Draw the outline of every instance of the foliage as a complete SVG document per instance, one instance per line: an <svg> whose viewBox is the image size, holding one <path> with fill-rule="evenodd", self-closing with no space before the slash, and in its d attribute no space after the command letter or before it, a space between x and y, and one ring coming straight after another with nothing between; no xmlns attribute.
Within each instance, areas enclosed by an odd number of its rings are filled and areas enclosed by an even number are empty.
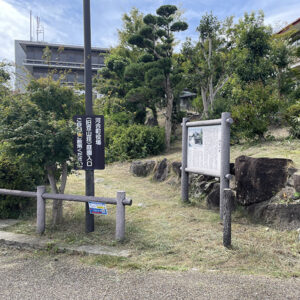
<svg viewBox="0 0 300 300"><path fill-rule="evenodd" d="M234 31L236 46L233 52L235 73L239 76L240 80L246 83L257 81L260 81L265 83L268 78L273 75L274 70L270 59L271 47L271 38L272 32L271 28L264 25L264 15L261 11L257 16L254 12L250 14L245 13L244 18L239 20L239 23L234 26Z"/></svg>
<svg viewBox="0 0 300 300"><path fill-rule="evenodd" d="M299 100L296 104L292 105L286 110L285 117L290 127L290 134L295 138L300 138L300 102Z"/></svg>
<svg viewBox="0 0 300 300"><path fill-rule="evenodd" d="M129 14L125 13L122 17L123 24L121 30L118 30L119 42L118 46L112 49L111 53L124 57L129 58L129 61L136 62L138 58L144 53L144 50L129 43L128 42L129 37L133 34L135 34L142 28L143 24L143 13L139 12L138 8L132 8Z"/></svg>
<svg viewBox="0 0 300 300"><path fill-rule="evenodd" d="M4 62L0 62L0 98L4 97L6 95L10 93L9 89L7 85L11 77L8 71L7 70L8 64L7 64Z"/></svg>
<svg viewBox="0 0 300 300"><path fill-rule="evenodd" d="M269 125L276 115L280 106L280 101L277 95L272 92L272 87L263 85L262 83L255 82L235 88L232 95L237 105L232 106L232 116L235 122L232 127L233 131L233 136L238 139L249 139L264 138L264 135L267 131Z"/></svg>
<svg viewBox="0 0 300 300"><path fill-rule="evenodd" d="M20 158L13 159L9 157L2 152L0 155L0 187L8 189L21 190L34 191L36 190L36 186L42 182L43 178L42 174L38 172L38 167L37 169L28 165L24 164ZM28 198L0 195L0 218L17 218L27 207L33 204L32 198Z"/></svg>
<svg viewBox="0 0 300 300"><path fill-rule="evenodd" d="M65 185L68 171L71 171L67 164L73 160L73 143L74 125L72 121L73 115L81 113L83 108L81 98L75 95L72 89L66 87L60 86L60 81L56 82L48 77L30 81L28 88L28 93L11 95L2 99L0 105L0 137L3 142L5 140L7 153L13 158L20 157L27 165L36 166L37 170L43 174L47 174L53 193L64 192ZM54 223L60 222L62 217L62 209L58 215L54 215L53 220ZM61 185L58 190L57 181L61 176Z"/></svg>
<svg viewBox="0 0 300 300"><path fill-rule="evenodd" d="M183 46L182 53L185 58L184 64L187 86L191 89L196 90L198 95L201 96L204 117L208 117L208 112L212 109L214 102L220 91L229 78L231 72L230 65L230 29L232 21L229 17L223 24L212 14L205 14L201 19L197 30L199 33L199 40L195 44L189 39L187 39Z"/></svg>
<svg viewBox="0 0 300 300"><path fill-rule="evenodd" d="M144 24L142 28L137 33L130 36L128 40L129 44L135 45L141 49L144 49L147 54L139 59L140 64L147 63L149 68L146 75L146 82L151 86L154 82L159 83L158 86L163 85L161 89L166 96L166 112L165 116L166 120L165 127L165 138L167 151L170 146L170 142L172 126L172 118L174 95L171 79L171 75L173 74L174 66L173 56L174 40L173 32L177 32L187 30L188 24L178 19L176 15L177 7L173 5L163 5L156 10L156 15L149 14L145 16L143 20Z"/></svg>
<svg viewBox="0 0 300 300"><path fill-rule="evenodd" d="M76 98L73 93L69 88L60 87L58 83L54 82L47 83L42 79L31 82L28 88L29 92L29 97L25 94L5 98L1 104L1 116L0 125L1 129L0 134L2 139L8 143L8 149L12 154L17 156L21 155L28 163L37 164L46 169L47 166L58 165L72 158L73 152L72 144L73 132L72 128L73 126L71 119L80 106L80 101L76 101Z"/></svg>
<svg viewBox="0 0 300 300"><path fill-rule="evenodd" d="M192 100L192 106L195 111L199 113L202 113L203 111L203 102L201 96L198 96Z"/></svg>
<svg viewBox="0 0 300 300"><path fill-rule="evenodd" d="M139 158L143 158L150 155L156 155L160 153L164 150L164 139L163 130L158 127L151 127L140 125L120 126L112 125L106 128L105 140L106 150L106 161L111 162L120 160L122 161L130 159Z"/></svg>

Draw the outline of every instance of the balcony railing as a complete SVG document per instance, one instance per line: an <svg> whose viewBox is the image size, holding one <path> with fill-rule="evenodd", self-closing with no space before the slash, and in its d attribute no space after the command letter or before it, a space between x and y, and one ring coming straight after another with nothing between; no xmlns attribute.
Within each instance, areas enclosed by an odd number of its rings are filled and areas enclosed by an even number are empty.
<svg viewBox="0 0 300 300"><path fill-rule="evenodd" d="M39 66L54 68L61 68L82 69L83 71L84 67L84 63L79 62L75 62L55 61L51 61L32 59L26 59L23 61L24 65ZM92 64L92 69L98 70L100 68L105 66L105 64Z"/></svg>

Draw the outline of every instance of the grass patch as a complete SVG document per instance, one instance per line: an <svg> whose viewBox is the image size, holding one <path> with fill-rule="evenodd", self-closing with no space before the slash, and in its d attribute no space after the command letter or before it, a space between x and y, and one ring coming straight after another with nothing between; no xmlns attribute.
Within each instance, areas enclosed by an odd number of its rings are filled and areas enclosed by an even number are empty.
<svg viewBox="0 0 300 300"><path fill-rule="evenodd" d="M83 262L93 265L103 265L110 268L117 267L123 269L135 269L184 270L196 268L202 271L209 270L214 270L247 274L257 274L281 277L300 277L300 245L297 231L280 231L253 223L240 211L235 212L233 216L232 233L232 250L225 249L222 244L222 234L223 228L220 222L218 212L206 209L204 205L185 205L180 202L180 191L178 187L164 183L157 183L147 178L133 177L129 172L129 163L115 163L107 166L104 171L95 171L95 196L115 197L118 190L125 190L127 197L133 198L133 207L126 207L126 240L122 244L114 242L115 226L115 206L108 205L108 216L95 216L95 232L86 234L84 226L85 216L85 203L64 202L64 222L58 227L51 227L51 201L47 200L47 223L45 236L57 243L63 243L71 245L96 244L115 247L120 250L129 249L133 255L127 258L119 258L108 256L93 256L80 258ZM298 167L300 166L300 141L280 140L247 147L239 146L232 147L232 159L242 154L255 156L282 157L293 159ZM79 171L69 176L66 193L71 194L84 194L84 172ZM27 219L7 229L15 232L31 234L35 234L35 219ZM180 160L180 153L178 149L168 154L154 159L165 157L171 160Z"/></svg>

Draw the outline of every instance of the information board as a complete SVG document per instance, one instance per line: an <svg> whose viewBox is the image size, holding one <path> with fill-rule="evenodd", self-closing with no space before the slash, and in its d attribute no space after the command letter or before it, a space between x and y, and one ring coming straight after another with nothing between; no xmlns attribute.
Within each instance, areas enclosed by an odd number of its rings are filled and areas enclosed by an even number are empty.
<svg viewBox="0 0 300 300"><path fill-rule="evenodd" d="M76 135L74 139L74 151L77 157L77 163L75 167L77 169L90 170L101 169L105 169L104 144L104 117L100 115L95 115L91 116L87 115L78 116L79 115L72 117L76 125Z"/></svg>
<svg viewBox="0 0 300 300"><path fill-rule="evenodd" d="M202 172L206 174L219 174L221 170L221 125L216 125L212 126L188 127L187 144L187 168L191 170L195 170L197 172Z"/></svg>

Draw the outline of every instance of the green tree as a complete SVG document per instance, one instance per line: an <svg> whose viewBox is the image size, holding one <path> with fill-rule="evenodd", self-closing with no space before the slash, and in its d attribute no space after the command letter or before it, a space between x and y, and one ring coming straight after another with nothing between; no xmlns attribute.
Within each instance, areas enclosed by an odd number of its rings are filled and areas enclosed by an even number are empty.
<svg viewBox="0 0 300 300"><path fill-rule="evenodd" d="M230 54L232 39L230 35L232 23L232 18L228 18L223 24L211 13L203 16L197 29L199 33L199 40L195 45L189 38L183 46L182 53L186 59L184 63L187 84L191 89L196 90L198 95L201 95L203 106L203 113L204 117L208 117L208 111L213 108L214 101L224 85L228 80L231 73Z"/></svg>
<svg viewBox="0 0 300 300"><path fill-rule="evenodd" d="M138 58L145 50L129 43L128 42L129 37L139 32L143 25L143 19L144 15L136 8L132 8L129 14L125 13L122 17L123 24L122 25L122 29L118 29L119 42L117 47L111 49L111 53L118 55L122 57L127 58L132 62L136 62Z"/></svg>
<svg viewBox="0 0 300 300"><path fill-rule="evenodd" d="M80 97L75 95L72 89L61 86L59 81L54 81L48 77L30 81L27 94L19 94L7 97L1 102L0 117L0 138L7 143L7 150L11 155L21 157L28 165L40 166L48 177L50 184L53 193L63 193L65 188L68 173L71 169L71 163L73 160L73 148L72 144L74 131L72 116L83 111L83 105ZM53 225L62 221L62 201L53 201ZM60 179L61 184L58 188L58 179Z"/></svg>
<svg viewBox="0 0 300 300"><path fill-rule="evenodd" d="M249 14L245 13L244 18L239 20L238 24L233 27L236 44L233 55L234 66L235 72L243 83L247 83L259 81L265 84L268 79L274 75L274 71L272 63L270 59L271 49L271 42L272 30L270 26L264 26L264 15L262 11L257 14L253 13Z"/></svg>
<svg viewBox="0 0 300 300"><path fill-rule="evenodd" d="M11 78L11 77L7 69L7 68L9 65L8 64L4 62L0 62L0 98L4 97L10 93L10 90L8 86L8 83Z"/></svg>
<svg viewBox="0 0 300 300"><path fill-rule="evenodd" d="M148 14L143 18L144 25L137 34L133 34L128 41L131 44L143 49L147 52L149 58L152 57L153 64L151 70L148 70L149 74L148 75L151 80L163 79L162 82L166 98L165 129L165 135L166 149L169 150L171 137L172 123L172 116L174 96L171 78L173 70L173 61L172 61L174 46L174 32L177 32L187 30L188 24L178 19L176 14L177 10L177 7L173 5L163 5L156 10L156 15Z"/></svg>

